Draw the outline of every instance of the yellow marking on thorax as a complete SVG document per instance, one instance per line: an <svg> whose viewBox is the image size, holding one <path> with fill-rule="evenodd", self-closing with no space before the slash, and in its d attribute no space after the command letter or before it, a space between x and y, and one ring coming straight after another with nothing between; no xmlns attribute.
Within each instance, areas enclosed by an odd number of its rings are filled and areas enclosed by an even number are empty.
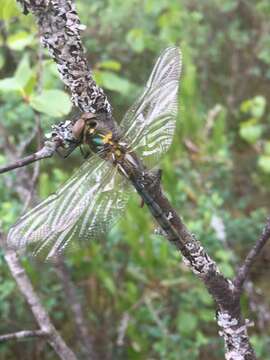
<svg viewBox="0 0 270 360"><path fill-rule="evenodd" d="M122 153L120 149L116 149L115 151L115 155L118 157L119 157L123 154Z"/></svg>
<svg viewBox="0 0 270 360"><path fill-rule="evenodd" d="M104 144L109 144L113 146L113 152L116 157L116 158L120 158L122 156L122 152L117 143L112 140L113 134L112 136L112 132L110 132L105 135L102 135L103 140Z"/></svg>
<svg viewBox="0 0 270 360"><path fill-rule="evenodd" d="M112 132L107 133L109 134L103 135L103 141L106 145L107 144L113 145L112 136Z"/></svg>

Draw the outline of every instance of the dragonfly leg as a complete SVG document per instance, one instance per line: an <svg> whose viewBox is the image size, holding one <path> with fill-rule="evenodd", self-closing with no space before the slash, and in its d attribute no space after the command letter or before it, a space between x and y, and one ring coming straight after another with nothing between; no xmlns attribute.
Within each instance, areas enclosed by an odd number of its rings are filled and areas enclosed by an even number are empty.
<svg viewBox="0 0 270 360"><path fill-rule="evenodd" d="M62 158L67 158L74 150L78 145L78 143L76 142L70 142L70 144L68 148L63 151L59 151L59 149L56 149L56 153Z"/></svg>
<svg viewBox="0 0 270 360"><path fill-rule="evenodd" d="M119 168L119 169L122 173L127 179L130 179L129 175L128 175L123 166L119 163L117 164Z"/></svg>
<svg viewBox="0 0 270 360"><path fill-rule="evenodd" d="M78 147L80 148L80 151L84 159L86 159L90 156L91 152L89 151L84 151L83 147L82 146Z"/></svg>

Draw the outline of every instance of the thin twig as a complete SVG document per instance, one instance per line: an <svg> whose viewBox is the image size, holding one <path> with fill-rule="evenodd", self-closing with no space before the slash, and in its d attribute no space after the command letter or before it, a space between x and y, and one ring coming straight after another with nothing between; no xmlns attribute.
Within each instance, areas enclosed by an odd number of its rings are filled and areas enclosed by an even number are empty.
<svg viewBox="0 0 270 360"><path fill-rule="evenodd" d="M160 329L164 339L169 336L168 330L165 325L164 325L157 312L152 304L151 297L147 297L147 295L144 300L145 304L147 307L151 315L153 320L159 328Z"/></svg>
<svg viewBox="0 0 270 360"><path fill-rule="evenodd" d="M65 360L77 360L76 356L72 351L66 344L59 333L55 328L50 319L48 314L42 304L31 283L14 250L5 248L6 241L0 232L0 244L4 251L4 255L6 262L8 265L11 273L17 284L19 288L21 293L27 302L39 326L42 331L48 334L48 341L52 347L58 355L60 359Z"/></svg>
<svg viewBox="0 0 270 360"><path fill-rule="evenodd" d="M85 358L93 360L98 358L94 348L94 339L89 332L88 325L85 317L83 311L81 304L78 298L77 290L71 278L70 272L64 260L63 256L57 256L55 269L58 276L62 284L66 299L68 303L73 314L74 323L76 328L76 333L80 342L82 346L82 353L84 354Z"/></svg>
<svg viewBox="0 0 270 360"><path fill-rule="evenodd" d="M39 162L35 162L35 163L31 180L31 183L29 187L29 193L25 202L25 204L23 208L22 212L23 214L31 203L33 199L35 192L35 187L39 177L40 171L40 164Z"/></svg>
<svg viewBox="0 0 270 360"><path fill-rule="evenodd" d="M254 284L249 279L244 282L244 283L243 287L248 299L249 305L251 310L254 314L255 315L257 320L256 325L260 331L264 331L269 328L270 318L270 311L269 304L262 299L262 294L261 289L255 288Z"/></svg>
<svg viewBox="0 0 270 360"><path fill-rule="evenodd" d="M39 176L40 170L40 163L36 162L34 166L32 176L31 183L28 196L24 206L23 213L28 207L32 200L36 184ZM42 90L43 80L43 55L41 46L39 43L38 53L37 72L37 94L41 94ZM35 130L34 134L36 139L37 145L37 151L41 148L43 133L41 126L41 115L39 112L35 111Z"/></svg>
<svg viewBox="0 0 270 360"><path fill-rule="evenodd" d="M40 164L39 162L35 162L35 163L32 174L31 183L29 187L29 193L25 202L25 204L22 213L27 209L29 205L32 201L35 190L35 186L37 182L40 172ZM36 133L37 143L37 149L40 149L41 146L42 136L43 135L41 127L40 114L36 112L35 117L36 129L37 129Z"/></svg>
<svg viewBox="0 0 270 360"><path fill-rule="evenodd" d="M243 290L247 296L248 300L249 307L256 316L257 320L257 324L256 324L261 331L264 331L268 325L270 321L270 309L267 303L263 301L261 294L261 289L255 287L253 283L248 277L243 285ZM231 245L227 240L227 236L223 221L220 217L215 216L215 224L212 219L211 225L216 232L216 236L221 242L225 249L231 253L230 256L232 264L236 267L238 267L238 260L236 256L233 252Z"/></svg>
<svg viewBox="0 0 270 360"><path fill-rule="evenodd" d="M117 330L117 338L116 342L117 346L121 347L124 346L124 340L128 325L130 320L130 316L128 312L125 312L123 315Z"/></svg>
<svg viewBox="0 0 270 360"><path fill-rule="evenodd" d="M44 146L38 151L24 158L18 160L11 164L5 165L7 166L0 167L0 174L13 170L17 168L23 167L37 161L41 160L45 158L48 158L53 156L57 149L61 144L56 142L46 142Z"/></svg>
<svg viewBox="0 0 270 360"><path fill-rule="evenodd" d="M252 266L260 252L269 239L270 237L270 219L269 217L266 224L260 237L254 246L249 252L242 266L238 269L237 274L234 281L234 284L237 290L240 292L242 291L244 282L247 278Z"/></svg>
<svg viewBox="0 0 270 360"><path fill-rule="evenodd" d="M39 133L40 129L38 124L37 123L33 130L26 139L25 138L23 142L18 146L18 157L21 157L23 153L24 153L26 149L33 141L37 136Z"/></svg>
<svg viewBox="0 0 270 360"><path fill-rule="evenodd" d="M26 330L22 331L16 332L15 333L11 333L3 335L0 335L0 342L2 342L12 340L21 340L26 338L41 337L47 337L49 334L46 332L42 330L34 330L32 331Z"/></svg>

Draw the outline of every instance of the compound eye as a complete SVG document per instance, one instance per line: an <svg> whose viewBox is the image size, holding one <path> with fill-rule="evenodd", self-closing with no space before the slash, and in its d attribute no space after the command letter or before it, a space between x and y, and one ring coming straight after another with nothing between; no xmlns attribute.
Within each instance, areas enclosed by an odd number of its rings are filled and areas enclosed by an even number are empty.
<svg viewBox="0 0 270 360"><path fill-rule="evenodd" d="M88 123L89 128L91 129L95 129L97 125L97 122L94 120L90 120Z"/></svg>
<svg viewBox="0 0 270 360"><path fill-rule="evenodd" d="M72 129L73 136L78 140L79 140L83 132L85 125L85 123L83 119L81 117L74 125Z"/></svg>
<svg viewBox="0 0 270 360"><path fill-rule="evenodd" d="M96 130L97 124L98 123L94 120L89 120L87 123L89 133L92 134L94 134Z"/></svg>

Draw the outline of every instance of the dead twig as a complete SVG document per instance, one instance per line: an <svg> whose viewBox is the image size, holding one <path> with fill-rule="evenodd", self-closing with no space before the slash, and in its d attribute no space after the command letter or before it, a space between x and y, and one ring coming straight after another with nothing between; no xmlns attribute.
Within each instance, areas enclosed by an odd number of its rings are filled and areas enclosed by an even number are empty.
<svg viewBox="0 0 270 360"><path fill-rule="evenodd" d="M94 340L90 333L89 333L87 321L86 321L81 304L78 298L77 290L72 280L67 266L64 261L63 257L60 254L56 259L56 264L55 269L58 276L62 284L66 299L68 303L73 314L73 317L76 329L76 333L80 342L82 346L82 352L87 359L93 359L93 360L98 358L95 352L94 347Z"/></svg>
<svg viewBox="0 0 270 360"><path fill-rule="evenodd" d="M240 293L243 289L243 285L248 276L249 273L257 257L267 242L270 238L270 219L269 217L266 224L260 237L256 243L253 247L249 252L244 261L242 266L238 269L234 282L235 287L237 288Z"/></svg>
<svg viewBox="0 0 270 360"><path fill-rule="evenodd" d="M41 337L47 337L49 334L46 332L42 330L33 330L31 331L27 330L17 332L3 335L0 335L0 342L2 342L12 340L22 340L26 338Z"/></svg>
<svg viewBox="0 0 270 360"><path fill-rule="evenodd" d="M4 251L4 257L9 267L11 273L17 284L19 288L21 293L25 299L29 306L42 332L48 334L48 342L58 355L60 359L65 360L77 360L76 356L72 351L66 344L58 332L53 325L50 319L48 314L41 303L41 302L32 285L14 250L5 248L5 241L4 236L0 233L0 243Z"/></svg>
<svg viewBox="0 0 270 360"><path fill-rule="evenodd" d="M53 156L57 149L61 144L56 142L46 142L43 148L42 148L38 151L24 158L15 161L15 162L2 167L0 167L0 174L28 165L32 163L43 159L48 158Z"/></svg>

